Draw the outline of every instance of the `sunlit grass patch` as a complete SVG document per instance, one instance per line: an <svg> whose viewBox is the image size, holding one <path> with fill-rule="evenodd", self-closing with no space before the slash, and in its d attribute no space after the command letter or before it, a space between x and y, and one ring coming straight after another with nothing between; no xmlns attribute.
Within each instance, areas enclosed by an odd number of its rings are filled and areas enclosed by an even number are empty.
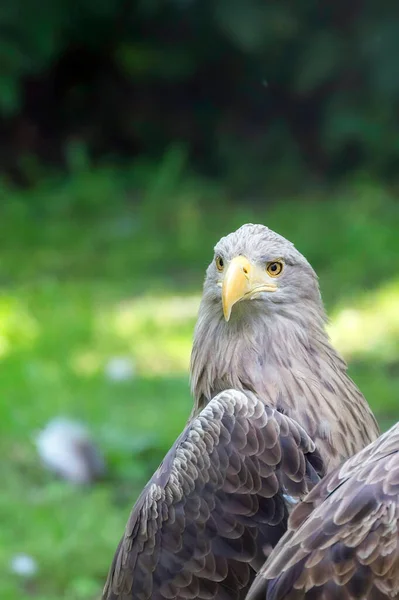
<svg viewBox="0 0 399 600"><path fill-rule="evenodd" d="M398 359L399 351L399 279L382 285L376 290L363 295L352 302L350 306L341 307L333 311L332 320L329 330L332 341L341 351L348 360L366 356L375 356L382 360L388 361Z"/></svg>
<svg viewBox="0 0 399 600"><path fill-rule="evenodd" d="M181 373L188 370L194 324L198 310L200 298L198 295L190 296L167 296L160 293L156 295L143 297L122 302L99 313L95 319L94 327L96 332L96 337L103 336L108 339L114 336L123 344L134 359L137 369L137 373L143 375Z"/></svg>
<svg viewBox="0 0 399 600"><path fill-rule="evenodd" d="M0 358L6 355L16 346L20 348L29 348L34 342L39 332L39 325L27 307L15 295L0 295Z"/></svg>

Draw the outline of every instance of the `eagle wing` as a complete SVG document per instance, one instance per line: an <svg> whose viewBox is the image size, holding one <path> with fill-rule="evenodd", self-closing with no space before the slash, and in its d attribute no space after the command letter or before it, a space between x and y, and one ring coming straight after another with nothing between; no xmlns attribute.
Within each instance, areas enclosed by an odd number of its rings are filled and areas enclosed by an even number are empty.
<svg viewBox="0 0 399 600"><path fill-rule="evenodd" d="M247 600L318 600L378 600L399 598L399 542L398 529L399 507L399 423L374 442L324 478L293 511L289 519L288 530L274 549L258 575L247 596Z"/></svg>
<svg viewBox="0 0 399 600"><path fill-rule="evenodd" d="M135 504L116 552L103 593L103 600L158 600L169 599L238 600L244 598L256 573L264 563L266 551L274 546L286 530L288 516L287 497L298 499L304 497L323 473L322 460L312 441L303 428L290 418L265 405L251 393L228 390L216 396L186 428L169 452Z"/></svg>

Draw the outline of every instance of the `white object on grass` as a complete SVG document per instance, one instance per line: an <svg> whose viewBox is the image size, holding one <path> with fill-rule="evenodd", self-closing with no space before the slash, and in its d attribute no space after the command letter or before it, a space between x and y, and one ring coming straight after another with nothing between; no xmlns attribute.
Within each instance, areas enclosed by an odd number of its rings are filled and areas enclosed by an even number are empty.
<svg viewBox="0 0 399 600"><path fill-rule="evenodd" d="M29 555L22 553L15 555L12 559L10 565L11 571L18 575L22 577L32 577L37 573L38 569L37 563L34 558Z"/></svg>
<svg viewBox="0 0 399 600"><path fill-rule="evenodd" d="M103 474L105 470L104 459L92 440L86 427L80 423L65 418L59 417L52 420L36 437L36 445L43 463L51 470L67 480L76 484L82 484L89 483Z"/></svg>
<svg viewBox="0 0 399 600"><path fill-rule="evenodd" d="M121 357L114 357L109 360L105 367L105 373L108 378L114 381L122 381L134 378L135 373L134 366L131 359L128 357Z"/></svg>

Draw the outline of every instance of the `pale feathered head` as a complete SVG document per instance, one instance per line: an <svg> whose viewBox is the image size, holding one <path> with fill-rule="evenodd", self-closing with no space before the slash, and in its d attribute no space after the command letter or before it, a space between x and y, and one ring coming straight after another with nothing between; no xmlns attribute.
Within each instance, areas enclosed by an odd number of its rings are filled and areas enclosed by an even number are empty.
<svg viewBox="0 0 399 600"><path fill-rule="evenodd" d="M273 314L289 312L290 308L300 312L300 306L312 305L322 310L319 288L316 274L308 262L292 243L273 231L262 225L247 224L220 240L215 247L213 259L207 270L204 288L204 301L219 305L227 322L241 316L247 311Z"/></svg>
<svg viewBox="0 0 399 600"><path fill-rule="evenodd" d="M308 262L291 242L262 225L247 224L219 241L216 245L213 259L207 270L194 338L191 360L191 386L195 401L192 418L217 394L225 389L249 390L269 405L285 412L306 426L307 430L324 444L326 460L331 452L331 438L339 448L336 460L344 458L361 446L378 428L361 394L347 375L345 362L331 345L325 328L326 316L321 298L316 274ZM349 419L364 421L367 425L354 436L350 444L342 433Z"/></svg>

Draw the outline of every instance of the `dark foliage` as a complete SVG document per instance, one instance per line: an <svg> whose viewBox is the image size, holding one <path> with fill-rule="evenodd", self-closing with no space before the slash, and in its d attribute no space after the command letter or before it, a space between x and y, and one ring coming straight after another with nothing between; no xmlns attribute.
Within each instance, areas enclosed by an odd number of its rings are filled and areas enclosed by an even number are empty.
<svg viewBox="0 0 399 600"><path fill-rule="evenodd" d="M129 157L141 154L156 158L173 142L185 144L194 165L210 174L250 173L252 178L276 178L305 175L340 176L349 169L367 169L378 176L396 175L399 156L397 137L399 98L399 3L368 0L303 1L217 0L83 0L77 4L68 0L4 0L0 14L0 59L2 67L0 94L1 169L22 179L26 156L37 156L41 162L64 165L68 143L78 140L85 145L92 159Z"/></svg>

